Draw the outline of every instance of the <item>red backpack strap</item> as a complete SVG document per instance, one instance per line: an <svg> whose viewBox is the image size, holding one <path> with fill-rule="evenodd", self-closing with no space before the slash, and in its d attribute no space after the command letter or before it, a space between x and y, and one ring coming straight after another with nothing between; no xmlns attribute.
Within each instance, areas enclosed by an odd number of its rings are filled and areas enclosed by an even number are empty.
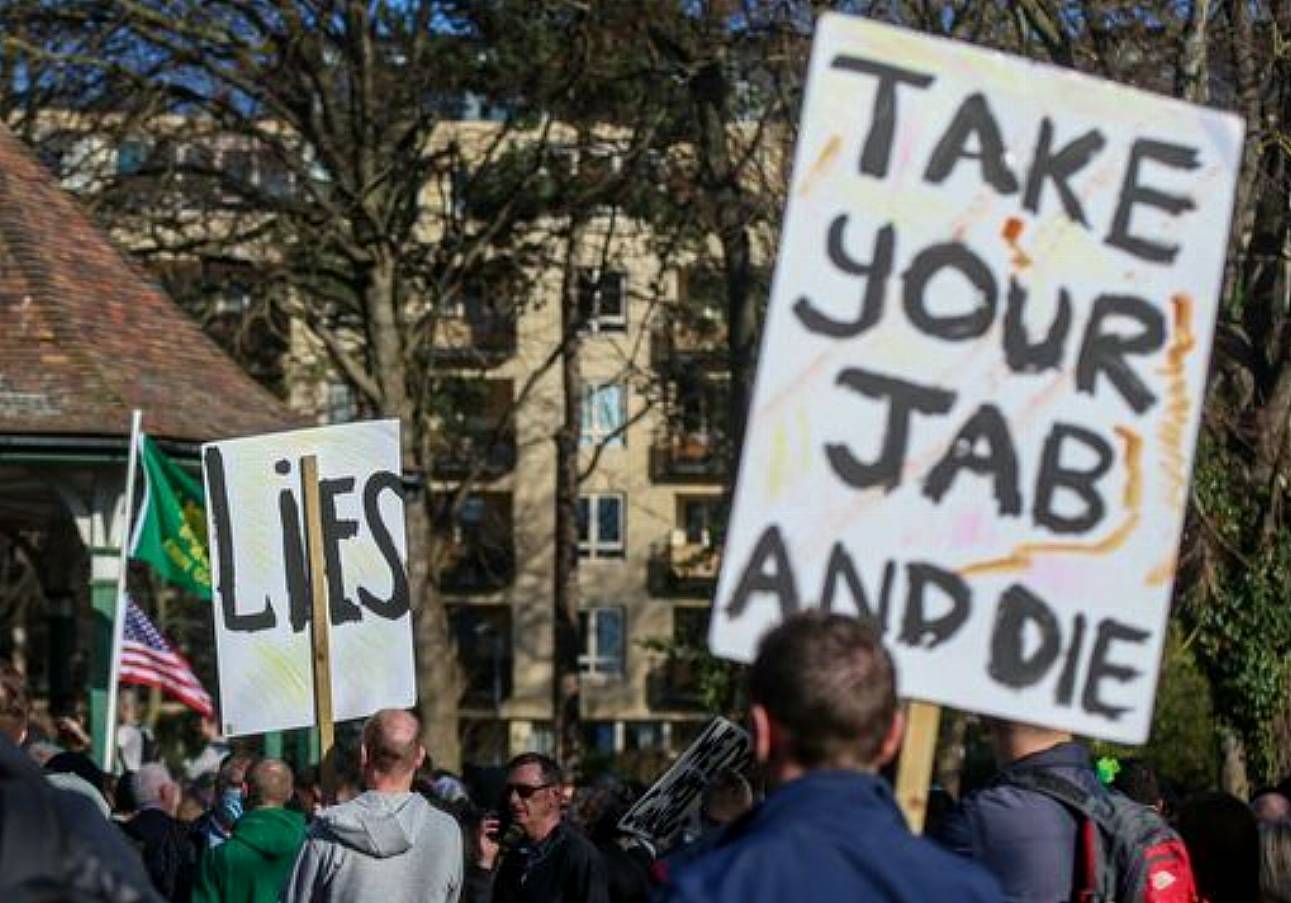
<svg viewBox="0 0 1291 903"><path fill-rule="evenodd" d="M1078 814L1077 845L1075 864L1076 877L1074 889L1074 900L1078 903L1092 903L1099 900L1098 873L1099 839L1097 835L1098 829L1093 820L1086 815Z"/></svg>

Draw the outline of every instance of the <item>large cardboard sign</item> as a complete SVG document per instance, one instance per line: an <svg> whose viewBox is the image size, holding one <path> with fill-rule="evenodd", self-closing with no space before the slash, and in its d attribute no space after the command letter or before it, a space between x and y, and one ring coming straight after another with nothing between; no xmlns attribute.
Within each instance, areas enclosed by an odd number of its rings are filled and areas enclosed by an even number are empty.
<svg viewBox="0 0 1291 903"><path fill-rule="evenodd" d="M897 659L903 695L1123 741L1140 742L1148 731L1213 328L1243 128L1237 118L976 48L843 16L826 15L819 24L751 415L712 622L710 646L725 657L751 659L759 636L789 613L815 606L876 619Z"/></svg>
<svg viewBox="0 0 1291 903"><path fill-rule="evenodd" d="M300 460L305 455L317 455L320 483L320 507L329 598L331 674L334 716L338 721L365 716L382 707L410 707L416 696L400 460L399 422L394 420L340 425L210 443L202 447L210 542L222 729L229 737L315 724L310 630L311 604L303 512Z"/></svg>
<svg viewBox="0 0 1291 903"><path fill-rule="evenodd" d="M703 792L708 783L722 771L728 769L744 772L750 763L751 741L746 731L724 718L715 717L677 761L650 788L620 820L618 827L625 832L645 837L665 846L681 829L700 803Z"/></svg>

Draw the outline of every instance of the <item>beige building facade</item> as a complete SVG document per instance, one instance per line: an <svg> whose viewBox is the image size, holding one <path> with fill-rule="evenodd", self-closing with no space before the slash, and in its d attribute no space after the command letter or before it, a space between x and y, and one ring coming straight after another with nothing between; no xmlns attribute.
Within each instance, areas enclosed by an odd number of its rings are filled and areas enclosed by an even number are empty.
<svg viewBox="0 0 1291 903"><path fill-rule="evenodd" d="M578 241L573 287L580 320L579 365L582 381L579 594L581 719L586 752L591 755L664 754L680 750L708 718L687 662L671 658L654 643L702 642L717 571L722 497L727 479L724 298L722 284L703 269L660 259L650 235L619 218L598 215L589 220ZM440 524L451 546L440 579L466 680L462 706L463 756L468 763L499 764L516 751L552 749L552 664L556 514L556 432L564 415L561 368L552 353L561 343L562 268L534 272L522 298L469 298L441 313L434 348L436 368L460 391L431 480L431 491L447 494L472 470L479 472L456 515ZM353 392L329 366L322 346L300 318L291 320L282 367L290 407L322 424L363 416ZM68 146L91 165L68 187L88 193L150 152L147 138L110 147L89 139ZM250 179L282 178L235 145L171 124L167 140L184 155L183 138L215 145L215 161L237 154ZM214 316L236 317L245 306L246 285L232 279L216 301ZM464 122L437 137L470 145L488 137L489 125ZM273 248L247 248L249 264ZM512 425L499 434L496 425L513 408ZM193 220L193 228L220 229L219 222ZM118 229L117 238L131 244L130 230Z"/></svg>

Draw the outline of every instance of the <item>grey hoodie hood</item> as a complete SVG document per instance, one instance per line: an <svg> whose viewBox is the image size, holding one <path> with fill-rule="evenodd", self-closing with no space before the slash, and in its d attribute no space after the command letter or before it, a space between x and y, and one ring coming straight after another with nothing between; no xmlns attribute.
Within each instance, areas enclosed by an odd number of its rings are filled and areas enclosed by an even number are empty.
<svg viewBox="0 0 1291 903"><path fill-rule="evenodd" d="M421 831L425 830L433 810L420 795L413 793L399 793L393 794L368 791L348 802L330 808L319 814L317 822L342 844L358 852L377 858L386 858L402 854L414 846Z"/></svg>

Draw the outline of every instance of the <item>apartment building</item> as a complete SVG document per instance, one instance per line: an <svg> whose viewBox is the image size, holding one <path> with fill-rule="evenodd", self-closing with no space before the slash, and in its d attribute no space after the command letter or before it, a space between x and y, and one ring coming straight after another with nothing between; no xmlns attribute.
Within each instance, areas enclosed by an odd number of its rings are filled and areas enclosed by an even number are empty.
<svg viewBox="0 0 1291 903"><path fill-rule="evenodd" d="M641 234L609 239L592 227L574 280L581 329L579 360L582 380L579 521L580 694L585 748L590 754L661 753L681 749L707 719L692 666L651 647L650 640L702 642L717 572L720 505L727 475L724 299L720 281L700 268L663 269ZM551 271L536 278L532 297L521 299L468 298L444 316L436 342L436 359L446 372L462 371L449 390L459 393L432 474L437 491L446 492L482 461L482 472L455 518L442 522L451 548L440 578L467 683L462 703L464 760L496 764L518 750L552 748L552 641L556 516L556 430L563 416L562 374L550 356L561 340L561 273ZM326 423L356 416L353 395L336 377L322 383L293 380L292 406ZM316 366L316 350L298 323L290 370ZM514 405L514 428L496 429Z"/></svg>
<svg viewBox="0 0 1291 903"><path fill-rule="evenodd" d="M580 698L585 749L591 754L667 753L682 748L707 719L692 664L651 647L651 641L701 642L707 628L707 608L717 577L721 501L727 475L724 287L711 268L659 259L649 235L633 224L596 215L578 244L573 290L580 324L581 418L579 525ZM439 523L450 548L440 578L466 683L462 703L463 756L468 763L497 764L519 750L552 748L552 638L555 553L556 430L564 414L561 372L551 354L561 341L562 270L536 272L519 298L469 294L441 313L432 352L449 400L429 490L445 497L470 472L475 475L465 502ZM292 321L280 361L290 407L320 423L343 422L366 414L303 322ZM173 260L169 275L204 280L215 298L209 328L240 316L259 251L247 254L248 266L185 274L185 260ZM206 165L232 167L271 190L291 190L283 171L232 143L195 150L170 137L162 152L179 155L202 154ZM113 148L73 142L63 152L95 156L100 165L129 175L162 146L146 138L132 138ZM467 143L489 127L477 121L457 125ZM94 180L82 178L73 188L92 191Z"/></svg>

